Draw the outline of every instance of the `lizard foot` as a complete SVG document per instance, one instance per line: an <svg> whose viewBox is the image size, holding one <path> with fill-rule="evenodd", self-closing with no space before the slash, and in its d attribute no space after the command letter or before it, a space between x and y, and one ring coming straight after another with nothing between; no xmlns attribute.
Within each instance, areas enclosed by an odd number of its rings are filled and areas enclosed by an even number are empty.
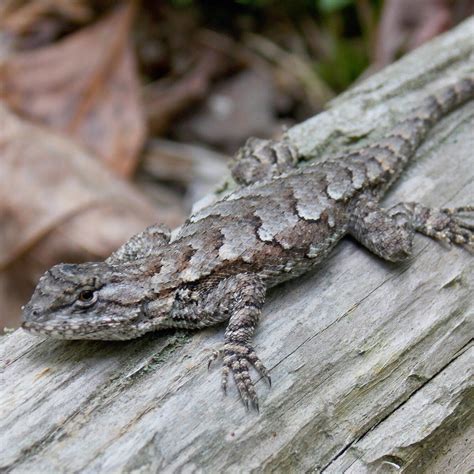
<svg viewBox="0 0 474 474"><path fill-rule="evenodd" d="M474 212L474 206L466 206L462 207L454 208L432 209L424 208L420 215L416 216L417 220L417 230L432 238L451 244L461 245L470 251L474 251L474 224L468 222L464 219L460 217L460 214Z"/></svg>
<svg viewBox="0 0 474 474"><path fill-rule="evenodd" d="M249 373L249 368L252 364L256 370L264 377L271 387L271 379L268 371L259 358L253 348L249 345L244 344L226 343L221 350L214 350L208 362L208 367L221 355L223 355L223 364L221 385L225 394L227 390L229 372L232 373L235 382L241 398L247 409L251 406L259 412L258 397L254 385Z"/></svg>

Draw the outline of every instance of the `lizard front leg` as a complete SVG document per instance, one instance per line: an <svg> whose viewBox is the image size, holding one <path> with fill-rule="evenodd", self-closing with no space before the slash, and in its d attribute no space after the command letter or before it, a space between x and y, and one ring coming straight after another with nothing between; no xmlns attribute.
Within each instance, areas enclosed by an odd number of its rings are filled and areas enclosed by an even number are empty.
<svg viewBox="0 0 474 474"><path fill-rule="evenodd" d="M348 230L349 234L353 236L361 243L375 254L389 261L399 261L411 256L414 234L418 232L440 241L463 246L470 250L474 250L474 225L467 222L460 217L461 213L474 212L474 206L468 206L450 209L429 208L417 203L400 203L387 210L382 209L377 202L369 197L363 197L355 204Z"/></svg>
<svg viewBox="0 0 474 474"><path fill-rule="evenodd" d="M228 278L221 287L221 291L224 290L224 294L220 294L220 309L225 308L230 316L229 322L226 329L223 351L222 389L226 392L229 374L232 374L243 402L248 409L249 403L258 410L258 398L249 371L251 365L270 382L268 371L260 360L252 346L252 339L258 323L265 297L265 286L260 277L254 274L245 273L234 276ZM209 364L218 357L216 352L210 359Z"/></svg>

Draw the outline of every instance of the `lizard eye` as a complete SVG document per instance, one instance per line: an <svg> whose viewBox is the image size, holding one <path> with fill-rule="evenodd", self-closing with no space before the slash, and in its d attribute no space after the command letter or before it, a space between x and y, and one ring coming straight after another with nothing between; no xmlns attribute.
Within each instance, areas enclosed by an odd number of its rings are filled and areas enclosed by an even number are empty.
<svg viewBox="0 0 474 474"><path fill-rule="evenodd" d="M84 289L78 294L77 304L81 306L88 306L94 304L97 299L97 292L96 292L91 289Z"/></svg>

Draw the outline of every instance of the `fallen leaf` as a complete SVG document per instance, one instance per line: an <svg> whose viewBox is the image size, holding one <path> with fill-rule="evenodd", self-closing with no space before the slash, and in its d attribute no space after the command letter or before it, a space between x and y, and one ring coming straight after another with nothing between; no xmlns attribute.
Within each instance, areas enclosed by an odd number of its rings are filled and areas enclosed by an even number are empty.
<svg viewBox="0 0 474 474"><path fill-rule="evenodd" d="M92 10L85 0L31 0L27 2L16 0L4 0L0 5L0 29L14 35L21 35L30 32L44 19L50 17L55 14L67 20L80 23L89 20L92 15Z"/></svg>
<svg viewBox="0 0 474 474"><path fill-rule="evenodd" d="M133 51L130 46L130 28L133 16L132 4L121 7L100 22L84 29L50 46L12 55L0 65L0 98L20 115L69 135L105 161L108 166L123 177L133 173L145 136L145 122L140 99L140 93Z"/></svg>
<svg viewBox="0 0 474 474"><path fill-rule="evenodd" d="M162 134L169 128L172 123L174 118L192 105L205 98L209 91L213 79L222 74L229 68L229 63L224 55L218 51L204 48L196 65L181 78L175 81L171 84L166 80L157 82L149 85L145 90L145 96L146 112L151 130L157 135Z"/></svg>
<svg viewBox="0 0 474 474"><path fill-rule="evenodd" d="M159 211L129 184L109 171L104 165L67 138L19 118L0 104L0 321L11 326L18 324L20 306L28 299L40 274L54 264L63 261L72 262L103 259L130 237L152 223L161 222L173 227L180 223L182 216L167 210Z"/></svg>
<svg viewBox="0 0 474 474"><path fill-rule="evenodd" d="M149 141L143 155L141 170L146 176L151 177L157 182L178 184L181 188L186 190L184 201L189 209L198 201L208 194L212 195L217 186L222 183L223 178L229 174L227 163L229 157L195 144L187 144L161 139L155 139ZM139 174L136 179L141 179Z"/></svg>
<svg viewBox="0 0 474 474"><path fill-rule="evenodd" d="M388 0L384 5L375 48L375 68L380 68L394 61L399 55L415 48L446 30L453 24L453 11L450 0L419 0L415 3L411 0Z"/></svg>

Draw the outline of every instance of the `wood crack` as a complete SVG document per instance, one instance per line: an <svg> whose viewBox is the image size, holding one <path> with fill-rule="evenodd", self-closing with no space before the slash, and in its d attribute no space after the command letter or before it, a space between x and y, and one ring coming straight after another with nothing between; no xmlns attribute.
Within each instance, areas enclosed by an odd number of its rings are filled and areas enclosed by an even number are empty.
<svg viewBox="0 0 474 474"><path fill-rule="evenodd" d="M442 367L430 377L426 379L414 390L408 394L406 398L405 398L396 405L387 413L375 423L369 427L349 444L342 449L321 469L321 473L325 472L331 465L352 447L362 439L370 432L374 430L396 412L399 410L411 399L419 392L424 389L427 385L435 380L441 374L445 371L460 357L470 348L473 347L473 340L470 340L463 346L456 351L451 359Z"/></svg>

